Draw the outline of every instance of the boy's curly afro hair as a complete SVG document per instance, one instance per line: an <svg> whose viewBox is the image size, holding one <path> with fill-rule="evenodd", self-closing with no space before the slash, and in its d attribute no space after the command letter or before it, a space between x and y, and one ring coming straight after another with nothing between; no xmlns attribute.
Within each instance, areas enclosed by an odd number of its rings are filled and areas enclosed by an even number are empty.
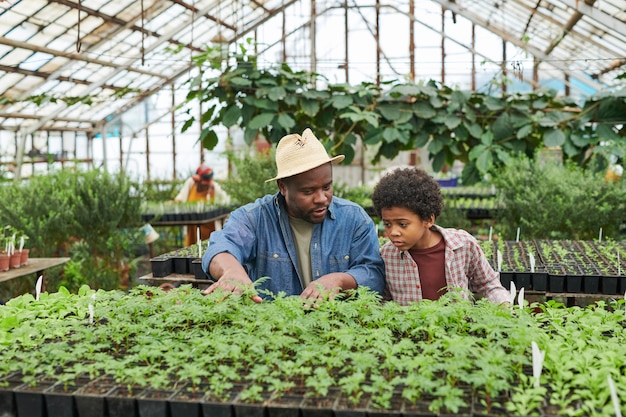
<svg viewBox="0 0 626 417"><path fill-rule="evenodd" d="M415 167L409 168L399 168L392 171L383 176L375 187L372 196L374 208L379 217L381 216L381 210L396 207L406 208L419 216L422 220L429 220L433 214L437 219L443 209L443 197L438 183L426 172L422 169Z"/></svg>

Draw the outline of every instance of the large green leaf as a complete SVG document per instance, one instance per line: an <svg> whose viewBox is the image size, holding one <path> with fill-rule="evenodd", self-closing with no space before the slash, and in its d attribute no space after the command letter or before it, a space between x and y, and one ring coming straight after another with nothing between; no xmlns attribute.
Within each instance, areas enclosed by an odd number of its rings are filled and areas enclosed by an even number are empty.
<svg viewBox="0 0 626 417"><path fill-rule="evenodd" d="M455 128L461 124L462 120L460 117L451 115L444 120L444 123L449 130L454 130Z"/></svg>
<svg viewBox="0 0 626 417"><path fill-rule="evenodd" d="M234 77L229 79L230 83L232 87L248 87L252 85L252 82L248 79L241 77Z"/></svg>
<svg viewBox="0 0 626 417"><path fill-rule="evenodd" d="M268 92L267 97L271 100L273 101L277 101L282 99L286 96L286 92L284 88L280 86L278 86L268 90Z"/></svg>
<svg viewBox="0 0 626 417"><path fill-rule="evenodd" d="M519 140L525 138L530 135L533 131L533 125L529 123L523 126L517 130L516 136Z"/></svg>
<svg viewBox="0 0 626 417"><path fill-rule="evenodd" d="M555 147L563 145L565 143L566 137L565 133L559 129L554 129L548 131L544 133L543 140L544 144L548 147Z"/></svg>
<svg viewBox="0 0 626 417"><path fill-rule="evenodd" d="M421 86L413 84L401 84L403 85L398 85L391 88L389 93L393 96L397 97L412 96L416 96L422 93L422 89Z"/></svg>
<svg viewBox="0 0 626 417"><path fill-rule="evenodd" d="M475 138L480 138L483 133L483 129L480 125L476 123L472 123L470 124L466 122L464 122L467 129L470 135Z"/></svg>
<svg viewBox="0 0 626 417"><path fill-rule="evenodd" d="M408 135L402 133L401 131L394 127L386 127L383 132L383 138L388 142L392 142L396 141L405 144L409 144L409 139Z"/></svg>
<svg viewBox="0 0 626 417"><path fill-rule="evenodd" d="M488 97L485 97L483 103L487 108L488 110L493 111L499 111L504 109L505 108L505 104L503 100L495 97L490 96L486 96Z"/></svg>
<svg viewBox="0 0 626 417"><path fill-rule="evenodd" d="M574 145L580 148L582 148L590 145L589 136L584 133L585 132L575 131L570 134L570 139Z"/></svg>
<svg viewBox="0 0 626 417"><path fill-rule="evenodd" d="M330 100L331 106L339 110L346 108L353 104L354 100L353 99L350 95L333 95Z"/></svg>
<svg viewBox="0 0 626 417"><path fill-rule="evenodd" d="M222 123L225 127L229 128L233 126L238 123L241 116L241 109L236 105L231 105L224 113L222 119Z"/></svg>
<svg viewBox="0 0 626 417"><path fill-rule="evenodd" d="M250 122L248 127L252 129L261 129L270 125L275 117L275 113L262 113L252 118Z"/></svg>
<svg viewBox="0 0 626 417"><path fill-rule="evenodd" d="M203 148L210 150L214 149L218 142L218 137L215 131L212 128L208 127L202 130L199 140L201 143Z"/></svg>
<svg viewBox="0 0 626 417"><path fill-rule="evenodd" d="M423 131L419 131L414 137L413 144L415 149L416 148L421 148L425 146L428 142L430 138L430 136L427 132Z"/></svg>
<svg viewBox="0 0 626 417"><path fill-rule="evenodd" d="M426 119L431 119L437 114L435 109L428 102L422 101L417 101L412 107L414 112L418 117Z"/></svg>
<svg viewBox="0 0 626 417"><path fill-rule="evenodd" d="M296 125L295 121L291 115L283 113L278 116L278 124L286 130L288 131Z"/></svg>
<svg viewBox="0 0 626 417"><path fill-rule="evenodd" d="M399 124L401 123L405 123L410 120L413 116L413 112L409 108L405 106L400 103L383 103L378 106L378 109L383 117L387 119L395 122Z"/></svg>
<svg viewBox="0 0 626 417"><path fill-rule="evenodd" d="M320 107L320 105L318 101L313 99L309 99L303 98L301 101L301 105L302 109L306 114L310 116L314 116L319 111Z"/></svg>
<svg viewBox="0 0 626 417"><path fill-rule="evenodd" d="M509 138L514 136L513 128L510 122L510 118L507 113L503 113L496 119L492 126L492 130L495 140L499 140Z"/></svg>
<svg viewBox="0 0 626 417"><path fill-rule="evenodd" d="M379 143L383 140L383 133L382 135L383 129L381 128L372 128L374 129L369 129L366 133L363 138L363 143L366 145L375 145Z"/></svg>

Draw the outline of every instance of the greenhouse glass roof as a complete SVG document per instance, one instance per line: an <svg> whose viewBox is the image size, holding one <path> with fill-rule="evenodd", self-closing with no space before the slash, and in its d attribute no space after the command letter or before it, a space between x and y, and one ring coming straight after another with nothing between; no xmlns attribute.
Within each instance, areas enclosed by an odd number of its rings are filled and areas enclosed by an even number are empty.
<svg viewBox="0 0 626 417"><path fill-rule="evenodd" d="M141 102L168 91L172 105L152 117L161 117L176 108L184 96L184 83L193 73L192 57L206 49L206 45L223 45L232 49L247 38L254 39L261 64L288 63L297 69L314 70L325 75L332 81L349 82L431 78L476 89L481 88L481 81L468 81L469 74L483 72L490 77L499 71L507 71L532 86L539 86L540 80L559 79L567 92L571 87L588 94L607 89L622 89L626 82L618 76L626 74L626 1L619 0L262 0L0 0L0 131L19 131L24 134L45 130L97 132L110 120ZM76 103L55 99L76 97ZM90 103L78 100L87 96L92 98Z"/></svg>

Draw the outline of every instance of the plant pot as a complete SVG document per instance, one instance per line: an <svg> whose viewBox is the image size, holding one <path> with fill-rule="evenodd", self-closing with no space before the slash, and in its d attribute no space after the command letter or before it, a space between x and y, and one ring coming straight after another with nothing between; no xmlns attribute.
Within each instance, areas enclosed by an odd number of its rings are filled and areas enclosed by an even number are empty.
<svg viewBox="0 0 626 417"><path fill-rule="evenodd" d="M116 387L107 394L106 401L108 413L108 417L133 417L137 416L137 401L134 394L125 387Z"/></svg>
<svg viewBox="0 0 626 417"><path fill-rule="evenodd" d="M75 402L77 414L78 417L106 417L106 399L107 395L114 387L109 383L100 379L96 379L85 386L79 389L73 394Z"/></svg>
<svg viewBox="0 0 626 417"><path fill-rule="evenodd" d="M3 252L1 253L0 254L0 272L4 272L9 270L10 268L10 257L7 253Z"/></svg>
<svg viewBox="0 0 626 417"><path fill-rule="evenodd" d="M517 290L524 288L526 291L534 289L532 287L531 274L529 273L515 273L515 278L514 278Z"/></svg>
<svg viewBox="0 0 626 417"><path fill-rule="evenodd" d="M44 383L36 386L31 386L28 384L21 385L14 390L15 403L18 416L39 417L46 417L46 410L44 396L44 391L53 385L50 383Z"/></svg>
<svg viewBox="0 0 626 417"><path fill-rule="evenodd" d="M291 394L286 394L279 397L272 397L267 404L267 411L268 417L300 417L300 406L304 400L303 395Z"/></svg>
<svg viewBox="0 0 626 417"><path fill-rule="evenodd" d="M548 277L547 273L543 272L539 273L536 273L532 274L532 286L533 290L538 291L547 291L548 287Z"/></svg>
<svg viewBox="0 0 626 417"><path fill-rule="evenodd" d="M619 280L620 280L618 276L603 276L601 282L601 294L615 295L619 294Z"/></svg>
<svg viewBox="0 0 626 417"><path fill-rule="evenodd" d="M500 280L504 288L508 290L510 290L513 279L514 274L510 272L500 272Z"/></svg>
<svg viewBox="0 0 626 417"><path fill-rule="evenodd" d="M158 257L150 259L151 269L153 277L165 277L171 274L173 266L172 259L168 257Z"/></svg>
<svg viewBox="0 0 626 417"><path fill-rule="evenodd" d="M147 389L137 397L137 408L139 417L168 417L168 400L174 395L175 391L155 390Z"/></svg>
<svg viewBox="0 0 626 417"><path fill-rule="evenodd" d="M20 260L21 266L25 266L27 264L29 257L29 249L23 249L19 252L20 254Z"/></svg>
<svg viewBox="0 0 626 417"><path fill-rule="evenodd" d="M50 417L74 417L77 415L75 407L74 397L71 391L55 390L56 384L44 393L44 397L46 405L47 415Z"/></svg>
<svg viewBox="0 0 626 417"><path fill-rule="evenodd" d="M3 387L0 384L0 416L16 416L16 408L14 394L14 389L22 384L21 380L12 380L11 376L2 379L2 383L7 385Z"/></svg>
<svg viewBox="0 0 626 417"><path fill-rule="evenodd" d="M9 265L10 269L15 269L20 267L21 265L21 256L20 252L17 251L10 255Z"/></svg>
<svg viewBox="0 0 626 417"><path fill-rule="evenodd" d="M565 285L566 275L556 274L550 274L548 277L548 288L551 293L565 293Z"/></svg>
<svg viewBox="0 0 626 417"><path fill-rule="evenodd" d="M169 402L171 417L202 417L200 403L204 394L204 390L191 390L181 389L170 398Z"/></svg>
<svg viewBox="0 0 626 417"><path fill-rule="evenodd" d="M339 396L334 391L330 393L325 397L306 396L300 406L302 417L334 417L334 408Z"/></svg>
<svg viewBox="0 0 626 417"><path fill-rule="evenodd" d="M202 260L200 259L195 259L192 261L191 272L197 280L198 279L206 279L208 278L202 268Z"/></svg>
<svg viewBox="0 0 626 417"><path fill-rule="evenodd" d="M566 280L566 292L571 293L581 293L582 287L582 276L578 275L567 275Z"/></svg>
<svg viewBox="0 0 626 417"><path fill-rule="evenodd" d="M582 282L583 292L587 294L598 294L600 289L600 276L594 275L584 276Z"/></svg>
<svg viewBox="0 0 626 417"><path fill-rule="evenodd" d="M174 258L173 259L173 272L179 274L187 274L189 273L188 264L188 258L184 257L176 257Z"/></svg>

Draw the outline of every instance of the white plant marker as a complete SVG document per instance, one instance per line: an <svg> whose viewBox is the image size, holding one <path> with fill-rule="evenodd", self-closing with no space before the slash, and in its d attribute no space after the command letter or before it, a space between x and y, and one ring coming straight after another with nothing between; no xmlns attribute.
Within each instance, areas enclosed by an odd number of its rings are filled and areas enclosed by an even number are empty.
<svg viewBox="0 0 626 417"><path fill-rule="evenodd" d="M542 368L545 356L545 351L541 351L535 341L532 341L531 345L532 351L533 372L534 382L534 387L540 387L540 377L542 372Z"/></svg>
<svg viewBox="0 0 626 417"><path fill-rule="evenodd" d="M520 234L520 227L517 228L516 238L516 242L519 242Z"/></svg>
<svg viewBox="0 0 626 417"><path fill-rule="evenodd" d="M511 309L512 310L514 305L516 294L516 288L515 283L511 281L510 288L510 299L509 297Z"/></svg>
<svg viewBox="0 0 626 417"><path fill-rule="evenodd" d="M609 386L610 388L610 393L616 417L622 417L619 401L615 387L612 379L610 375L607 376Z"/></svg>
<svg viewBox="0 0 626 417"><path fill-rule="evenodd" d="M533 273L535 272L535 258L533 254L529 252L529 258L530 268L530 272Z"/></svg>
<svg viewBox="0 0 626 417"><path fill-rule="evenodd" d="M200 234L200 227L198 227L197 230L197 242L200 248L201 241Z"/></svg>
<svg viewBox="0 0 626 417"><path fill-rule="evenodd" d="M518 299L518 303L520 310L523 309L524 305L524 287L523 287L519 290Z"/></svg>
<svg viewBox="0 0 626 417"><path fill-rule="evenodd" d="M94 320L94 303L96 298L96 294L94 292L91 297L92 301L90 302L88 306L89 316L89 324L93 324Z"/></svg>
<svg viewBox="0 0 626 417"><path fill-rule="evenodd" d="M496 254L497 258L497 267L498 271L501 271L502 265L502 252L498 249Z"/></svg>
<svg viewBox="0 0 626 417"><path fill-rule="evenodd" d="M19 251L21 252L23 251L24 243L24 236L21 236L20 241Z"/></svg>
<svg viewBox="0 0 626 417"><path fill-rule="evenodd" d="M621 275L621 270L620 253L618 249L617 254L617 264L618 276Z"/></svg>
<svg viewBox="0 0 626 417"><path fill-rule="evenodd" d="M37 280L35 288L36 292L36 298L37 302L39 300L42 287L43 283L43 275L40 275L38 279Z"/></svg>
<svg viewBox="0 0 626 417"><path fill-rule="evenodd" d="M491 241L492 239L492 234L493 226L490 226L489 231L488 240Z"/></svg>

